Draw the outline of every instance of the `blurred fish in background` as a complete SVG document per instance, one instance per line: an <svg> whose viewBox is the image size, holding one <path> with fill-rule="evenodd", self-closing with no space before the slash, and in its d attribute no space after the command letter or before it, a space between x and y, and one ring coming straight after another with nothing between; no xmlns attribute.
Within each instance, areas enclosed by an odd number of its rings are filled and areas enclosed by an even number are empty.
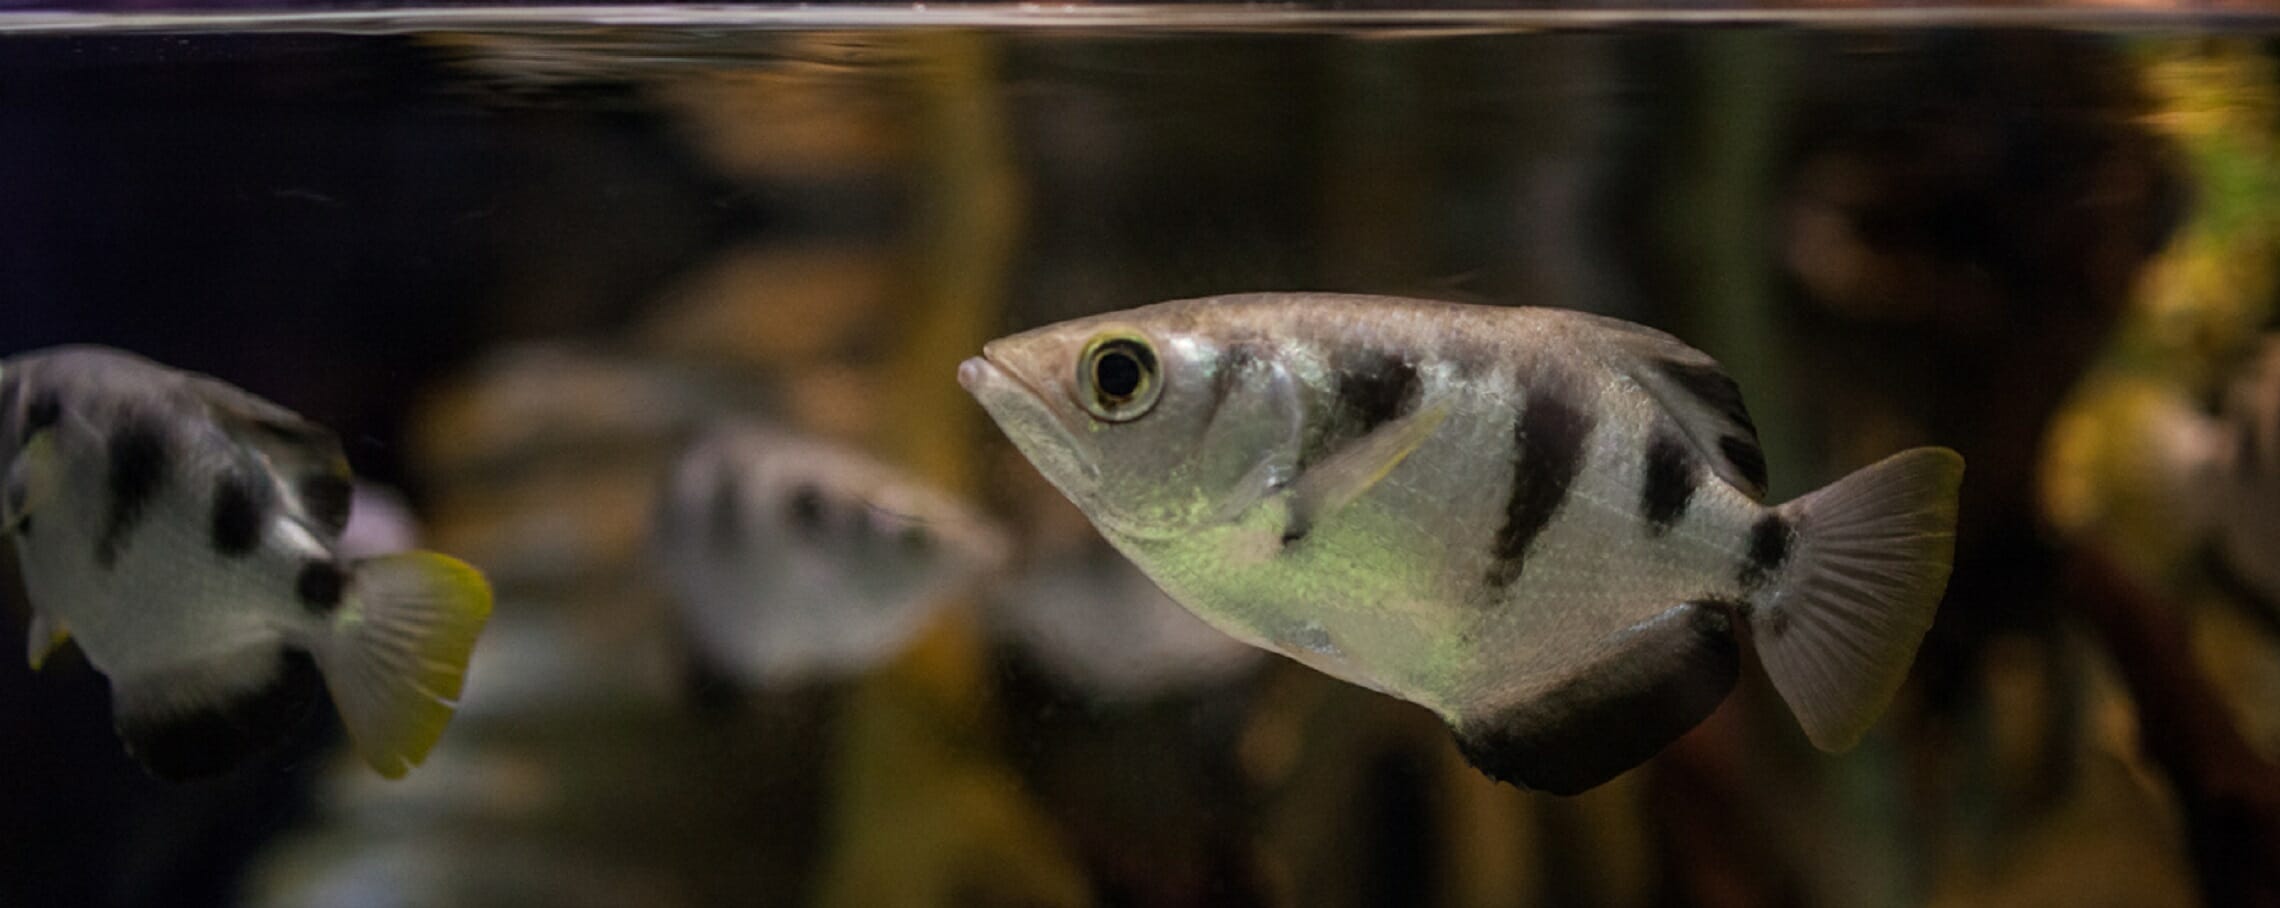
<svg viewBox="0 0 2280 908"><path fill-rule="evenodd" d="M731 423L707 429L677 458L664 482L653 533L657 567L674 598L697 675L751 687L794 687L804 682L841 680L867 672L895 656L951 598L1001 567L1008 555L1006 536L994 523L950 495L853 449L757 423Z"/></svg>
<svg viewBox="0 0 2280 908"><path fill-rule="evenodd" d="M994 638L1057 683L1090 700L1127 704L1239 684L1256 671L1267 655L1209 626L1175 602L1095 532L1079 510L1051 489L1027 462L1009 457L1001 458L997 486L1020 515L1012 524L1021 534L1020 567L989 587L986 618Z"/></svg>
<svg viewBox="0 0 2280 908"><path fill-rule="evenodd" d="M2224 394L2216 428L2196 430L2181 426L2167 434L2186 443L2198 440L2204 449L2197 464L2180 471L2195 478L2194 487L2211 500L2195 504L2194 511L2211 515L2217 552L2224 568L2236 573L2255 594L2250 603L2272 630L2280 631L2280 336L2265 335L2255 346Z"/></svg>
<svg viewBox="0 0 2280 908"><path fill-rule="evenodd" d="M249 880L250 905L717 905L732 892L797 890L813 813L818 759L812 731L703 717L689 708L678 681L685 646L649 555L653 503L677 444L741 399L743 392L703 371L561 342L504 347L429 396L420 413L417 460L434 500L430 532L490 566L501 601L469 676L460 714L466 732L436 753L428 773L389 787L337 774L318 787L316 821L272 850Z"/></svg>

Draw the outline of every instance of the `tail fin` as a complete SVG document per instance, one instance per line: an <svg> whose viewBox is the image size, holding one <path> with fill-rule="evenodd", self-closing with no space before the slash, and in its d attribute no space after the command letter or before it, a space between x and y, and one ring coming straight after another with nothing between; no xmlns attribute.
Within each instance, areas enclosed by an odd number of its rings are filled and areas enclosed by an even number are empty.
<svg viewBox="0 0 2280 908"><path fill-rule="evenodd" d="M332 617L329 632L313 647L336 706L359 755L384 777L399 778L424 759L453 715L473 646L490 613L493 594L480 572L467 564L437 553L412 551L358 562L352 570L342 604Z"/></svg>
<svg viewBox="0 0 2280 908"><path fill-rule="evenodd" d="M1752 636L1771 680L1817 748L1840 752L1854 746L1886 708L1905 677L1921 639L1930 626L1951 572L1958 492L1964 465L1961 456L1946 448L1917 448L1894 455L1777 509L1795 533L1794 556L1783 573L1763 593L1749 620Z"/></svg>

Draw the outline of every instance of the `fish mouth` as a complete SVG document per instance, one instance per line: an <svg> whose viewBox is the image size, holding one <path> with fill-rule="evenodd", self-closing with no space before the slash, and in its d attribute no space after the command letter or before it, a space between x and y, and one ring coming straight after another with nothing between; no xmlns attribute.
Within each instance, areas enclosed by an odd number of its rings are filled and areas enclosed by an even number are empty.
<svg viewBox="0 0 2280 908"><path fill-rule="evenodd" d="M1086 484L1098 480L1097 450L1082 417L1072 419L1071 407L1053 407L1053 396L992 342L977 356L965 359L958 368L959 384L985 408L1017 447L1052 480L1059 481L1046 466L1047 461L1064 461ZM1046 439L1058 439L1058 445Z"/></svg>

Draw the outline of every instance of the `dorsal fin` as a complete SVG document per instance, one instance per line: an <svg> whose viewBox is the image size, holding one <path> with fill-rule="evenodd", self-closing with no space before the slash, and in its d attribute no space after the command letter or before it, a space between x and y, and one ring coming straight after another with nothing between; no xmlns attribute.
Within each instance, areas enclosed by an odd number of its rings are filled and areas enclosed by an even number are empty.
<svg viewBox="0 0 2280 908"><path fill-rule="evenodd" d="M1607 365L1633 380L1652 397L1720 478L1756 501L1764 497L1767 480L1763 453L1739 387L1711 356L1664 332L1621 320L1584 313L1572 313L1596 328L1607 343Z"/></svg>
<svg viewBox="0 0 2280 908"><path fill-rule="evenodd" d="M339 536L348 522L351 495L350 470L337 437L329 430L285 408L220 381L199 377L185 383L187 388L206 408L216 423L233 438L257 450L281 479L291 510L306 516L331 536Z"/></svg>

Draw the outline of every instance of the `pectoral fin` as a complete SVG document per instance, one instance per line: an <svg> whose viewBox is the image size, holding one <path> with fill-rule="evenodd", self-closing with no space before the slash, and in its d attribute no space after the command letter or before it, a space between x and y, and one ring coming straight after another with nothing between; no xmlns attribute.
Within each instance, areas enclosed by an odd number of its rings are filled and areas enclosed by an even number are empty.
<svg viewBox="0 0 2280 908"><path fill-rule="evenodd" d="M1381 426L1335 452L1300 475L1287 489L1288 522L1283 533L1286 539L1305 535L1313 526L1365 494L1436 432L1450 412L1446 402L1426 406Z"/></svg>
<svg viewBox="0 0 2280 908"><path fill-rule="evenodd" d="M1249 451L1255 459L1214 515L1216 522L1234 523L1262 503L1283 493L1296 471L1303 430L1303 410L1295 381L1279 363L1246 357L1228 365L1221 383L1226 389L1198 451ZM1238 393L1237 388L1256 389Z"/></svg>
<svg viewBox="0 0 2280 908"><path fill-rule="evenodd" d="M4 479L4 491L0 491L0 533L16 535L29 525L30 518L53 493L52 471L54 454L53 435L44 431L36 434L20 448Z"/></svg>
<svg viewBox="0 0 2280 908"><path fill-rule="evenodd" d="M52 618L45 613L35 612L27 636L27 656L29 666L35 671L42 670L45 661L70 640L69 629L61 619Z"/></svg>

